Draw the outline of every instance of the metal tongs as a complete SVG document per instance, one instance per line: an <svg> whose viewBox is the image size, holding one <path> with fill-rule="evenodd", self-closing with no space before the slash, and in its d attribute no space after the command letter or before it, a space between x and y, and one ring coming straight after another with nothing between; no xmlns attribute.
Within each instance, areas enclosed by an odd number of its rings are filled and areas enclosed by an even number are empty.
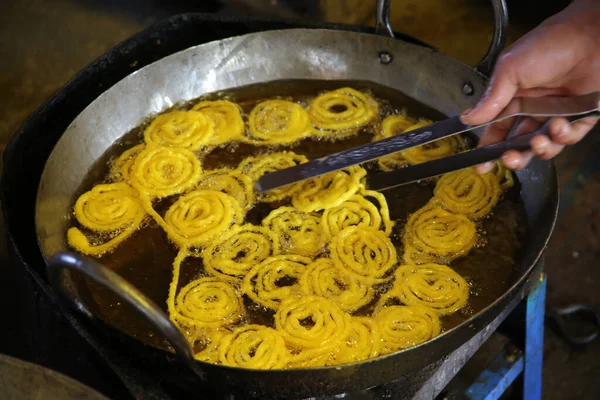
<svg viewBox="0 0 600 400"><path fill-rule="evenodd" d="M522 135L511 135L504 141L440 159L388 172L375 174L367 178L367 187L372 190L383 190L477 165L478 164L499 159L503 153L509 150L525 151L530 150L530 140L537 135L549 135L549 127L553 117L565 117L571 122L590 117L600 117L600 91L586 95L570 97L562 97L516 98L506 107L499 117L485 124L474 126L463 124L457 116L411 131L320 158L292 167L263 175L256 184L257 192L264 192L369 161L448 137L487 126L512 117L517 117L511 132L513 134L522 117L550 118L544 125L534 132Z"/></svg>

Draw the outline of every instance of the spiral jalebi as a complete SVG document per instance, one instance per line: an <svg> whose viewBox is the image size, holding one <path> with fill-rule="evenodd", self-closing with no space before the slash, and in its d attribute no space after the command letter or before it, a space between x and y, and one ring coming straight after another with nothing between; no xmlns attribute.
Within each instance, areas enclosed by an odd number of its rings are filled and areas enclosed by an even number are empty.
<svg viewBox="0 0 600 400"><path fill-rule="evenodd" d="M138 154L145 148L145 144L139 144L123 152L114 162L111 167L110 176L112 180L117 181L123 181L128 182L130 181L131 169L133 165Z"/></svg>
<svg viewBox="0 0 600 400"><path fill-rule="evenodd" d="M361 128L367 125L378 115L379 109L378 103L369 95L350 88L343 88L327 92L315 98L308 107L309 116L313 126L316 130L316 135L338 139L343 138L355 133Z"/></svg>
<svg viewBox="0 0 600 400"><path fill-rule="evenodd" d="M130 170L130 176L131 184L144 195L150 197L156 197L160 198L182 193L194 187L200 178L202 170L200 162L191 151L181 148L172 148L149 146L140 152L136 158L134 163Z"/></svg>
<svg viewBox="0 0 600 400"><path fill-rule="evenodd" d="M67 233L68 243L77 250L88 255L99 256L111 251L128 238L139 228L146 215L137 192L124 182L108 184L101 184L80 196L76 202L74 209L75 217L80 224L91 231L103 234L108 234L111 238L103 244L91 244L88 238L76 227L70 228Z"/></svg>
<svg viewBox="0 0 600 400"><path fill-rule="evenodd" d="M491 173L495 175L499 182L500 188L504 191L514 186L514 177L512 171L504 167L501 161L497 161L492 169Z"/></svg>
<svg viewBox="0 0 600 400"><path fill-rule="evenodd" d="M196 190L181 197L169 208L164 219L165 223L163 227L172 241L180 247L204 247L219 237L234 225L241 225L243 216L243 211L238 202L233 197L215 190Z"/></svg>
<svg viewBox="0 0 600 400"><path fill-rule="evenodd" d="M380 354L381 344L381 340L377 323L372 318L366 317L352 317L351 324L351 331L346 341L340 347L335 357L338 364L354 362L376 357Z"/></svg>
<svg viewBox="0 0 600 400"><path fill-rule="evenodd" d="M470 168L444 174L438 181L434 190L434 198L438 200L441 206L451 212L465 215L472 219L478 219L488 214L498 202L500 198L502 190L500 186L499 179L491 173L483 174L479 174L473 168Z"/></svg>
<svg viewBox="0 0 600 400"><path fill-rule="evenodd" d="M208 272L222 279L229 281L239 281L256 265L267 259L268 257L277 255L281 253L281 247L278 236L273 232L266 228L249 224L239 226L235 226L227 233L203 250L202 254L205 268Z"/></svg>
<svg viewBox="0 0 600 400"><path fill-rule="evenodd" d="M322 258L317 260L304 269L299 281L300 288L305 295L313 295L320 296L335 302L341 309L347 312L351 312L355 311L369 303L374 298L374 291L371 286L363 283L352 274L347 272L335 265L332 259Z"/></svg>
<svg viewBox="0 0 600 400"><path fill-rule="evenodd" d="M331 172L327 174L298 183L298 189L292 196L292 205L300 211L309 212L317 211L338 206L350 198L363 187L361 181L366 175L366 170L359 166L354 166L342 170Z"/></svg>
<svg viewBox="0 0 600 400"><path fill-rule="evenodd" d="M249 176L255 182L264 174L283 169L289 168L308 161L304 155L299 155L290 151L284 151L276 153L266 154L254 157L246 157L239 165L237 170ZM291 184L284 187L272 190L261 196L260 201L271 202L281 200L294 194L300 187L298 184Z"/></svg>
<svg viewBox="0 0 600 400"><path fill-rule="evenodd" d="M224 365L235 367L267 370L283 368L287 364L289 357L289 353L287 349L281 333L274 329L261 325L249 324L235 329L232 333L223 337L219 344L219 356L220 362Z"/></svg>
<svg viewBox="0 0 600 400"><path fill-rule="evenodd" d="M314 213L305 213L288 206L282 206L272 211L262 222L263 226L267 227L278 235L285 253L301 255L310 257L318 255L323 251L325 244L325 239L321 223L321 216Z"/></svg>
<svg viewBox="0 0 600 400"><path fill-rule="evenodd" d="M434 310L440 315L447 315L455 312L465 306L469 296L469 285L461 276L448 266L430 263L421 265L405 265L398 268L395 273L394 291L396 292L401 302L406 305L420 305L428 307Z"/></svg>
<svg viewBox="0 0 600 400"><path fill-rule="evenodd" d="M241 290L251 299L256 303L273 310L277 310L282 300L292 297L296 294L300 294L298 283L301 274L306 270L306 266L312 262L310 258L297 255L281 255L268 258L254 267L245 275Z"/></svg>
<svg viewBox="0 0 600 400"><path fill-rule="evenodd" d="M446 264L459 257L466 255L476 243L477 237L476 226L470 219L463 215L451 213L440 207L428 204L409 216L403 237L404 253L404 259L407 264L419 264L435 262L442 264Z"/></svg>
<svg viewBox="0 0 600 400"><path fill-rule="evenodd" d="M343 311L332 301L316 296L306 296L299 298L288 299L282 302L275 315L276 329L282 334L287 346L300 350L299 354L293 356L293 361L296 365L312 358L326 356L341 345L349 336L351 329L351 317Z"/></svg>
<svg viewBox="0 0 600 400"><path fill-rule="evenodd" d="M192 111L175 111L157 116L144 132L144 136L145 142L149 145L183 148L193 151L199 150L203 146L208 144L213 136L214 132L214 124L212 120L202 112Z"/></svg>
<svg viewBox="0 0 600 400"><path fill-rule="evenodd" d="M356 278L365 283L379 283L386 280L385 275L396 265L397 259L396 249L390 239L386 236L384 232L369 228L352 226L342 230L330 243L330 252L335 265L351 274Z"/></svg>
<svg viewBox="0 0 600 400"><path fill-rule="evenodd" d="M310 135L312 130L308 114L301 105L290 101L277 99L275 100L269 100L259 103L250 113L248 122L249 126L249 131L245 139L249 143L257 145L280 145L291 144Z"/></svg>
<svg viewBox="0 0 600 400"><path fill-rule="evenodd" d="M336 207L326 209L322 215L321 226L328 239L330 239L335 236L346 227L353 226L369 227L383 231L386 235L390 235L394 224L390 219L389 214L389 210L386 199L381 193L373 191L363 191L359 194L355 194L346 201ZM367 199L372 198L378 202L378 207Z"/></svg>
<svg viewBox="0 0 600 400"><path fill-rule="evenodd" d="M185 286L179 291L172 306L171 318L179 323L200 328L216 328L237 322L241 319L243 312L243 306L234 288L229 284L212 277L207 277L196 279Z"/></svg>
<svg viewBox="0 0 600 400"><path fill-rule="evenodd" d="M195 351L194 358L197 360L209 363L216 364L220 363L219 350L219 345L222 338L231 333L230 330L221 328L217 329L196 329L197 333L196 337L192 337L186 336ZM199 343L203 345L199 352L195 350Z"/></svg>
<svg viewBox="0 0 600 400"><path fill-rule="evenodd" d="M391 137L396 135L404 133L406 130L415 125L415 121L411 118L405 115L401 114L395 114L387 117L383 120L380 132L374 137L374 140L379 140L385 138Z"/></svg>
<svg viewBox="0 0 600 400"><path fill-rule="evenodd" d="M375 315L374 319L378 326L382 343L381 350L381 354L385 354L414 346L429 340L439 335L441 328L441 324L437 314L433 309L418 305L411 306L390 306L385 308Z"/></svg>
<svg viewBox="0 0 600 400"><path fill-rule="evenodd" d="M226 100L218 100L214 101L202 101L196 104L191 110L198 111L204 114L211 119L214 125L214 133L208 140L207 144L212 145L218 145L241 139L245 129L245 125L242 116L242 109L236 104Z"/></svg>
<svg viewBox="0 0 600 400"><path fill-rule="evenodd" d="M236 170L225 168L207 171L201 176L197 186L198 189L209 190L214 190L222 192L236 199L243 210L249 210L254 204L254 192L252 179L248 176Z"/></svg>

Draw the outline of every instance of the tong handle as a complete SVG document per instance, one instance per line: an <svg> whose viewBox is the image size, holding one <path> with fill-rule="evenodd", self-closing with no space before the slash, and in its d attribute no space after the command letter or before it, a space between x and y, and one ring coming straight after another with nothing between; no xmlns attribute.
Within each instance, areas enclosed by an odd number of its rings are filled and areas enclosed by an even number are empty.
<svg viewBox="0 0 600 400"><path fill-rule="evenodd" d="M584 114L596 112L600 111L600 92L594 92L586 95L563 97L556 97L552 96L542 97L522 97L513 99L499 118L489 122L494 123L500 120L516 116L543 117L575 117Z"/></svg>

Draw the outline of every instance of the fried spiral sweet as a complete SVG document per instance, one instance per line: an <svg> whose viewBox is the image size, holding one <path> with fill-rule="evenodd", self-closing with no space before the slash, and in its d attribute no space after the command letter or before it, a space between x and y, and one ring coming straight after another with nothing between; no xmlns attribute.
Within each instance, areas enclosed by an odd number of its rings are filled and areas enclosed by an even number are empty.
<svg viewBox="0 0 600 400"><path fill-rule="evenodd" d="M212 277L207 277L196 279L185 286L179 291L172 306L171 319L182 324L199 328L216 328L239 321L242 315L243 307L240 300L233 287L229 284Z"/></svg>
<svg viewBox="0 0 600 400"><path fill-rule="evenodd" d="M281 248L278 236L270 230L266 228L249 224L239 226L234 226L231 230L209 246L203 250L202 254L205 268L208 272L222 279L230 281L240 281L250 271L252 267L267 259L268 257L277 255L281 253Z"/></svg>
<svg viewBox="0 0 600 400"><path fill-rule="evenodd" d="M433 309L418 305L410 306L389 306L377 313L374 319L378 326L380 336L382 341L381 350L381 354L386 354L417 345L433 338L439 334L441 330L441 324L437 314Z"/></svg>
<svg viewBox="0 0 600 400"><path fill-rule="evenodd" d="M476 225L464 215L454 214L432 204L428 204L411 215L408 220L403 237L404 251L404 259L407 264L420 264L434 262L445 264L468 253L477 241Z"/></svg>
<svg viewBox="0 0 600 400"><path fill-rule="evenodd" d="M500 161L497 161L494 166L494 167L490 173L495 175L499 182L500 187L503 191L508 189L514 186L514 177L512 171L504 167Z"/></svg>
<svg viewBox="0 0 600 400"><path fill-rule="evenodd" d="M199 351L195 351L194 358L197 360L209 363L217 364L220 362L219 351L219 345L222 338L231 333L228 329L196 329L196 331L200 333L195 337L187 337L194 349L199 341L203 343L203 348Z"/></svg>
<svg viewBox="0 0 600 400"><path fill-rule="evenodd" d="M366 170L358 166L354 166L342 170L336 171L314 178L299 183L298 188L292 196L292 205L300 211L311 212L338 206L347 200L363 187L360 180L366 176Z"/></svg>
<svg viewBox="0 0 600 400"><path fill-rule="evenodd" d="M318 296L304 296L304 297L284 300L275 314L276 329L282 334L287 345L301 350L300 354L294 356L295 363L315 357L325 355L339 346L345 341L351 331L351 317L343 311L333 302Z"/></svg>
<svg viewBox="0 0 600 400"><path fill-rule="evenodd" d="M420 305L428 307L436 311L440 316L451 314L465 306L469 296L469 286L465 280L457 273L449 267L442 265L430 263L421 265L405 265L398 268L395 273L396 279L394 285L394 289L400 301L406 305Z"/></svg>
<svg viewBox="0 0 600 400"><path fill-rule="evenodd" d="M371 286L364 284L360 281L352 274L347 272L335 265L331 259L323 258L317 260L304 269L298 283L303 293L307 295L316 295L330 300L334 302L343 310L347 312L351 312L355 311L369 303L373 298L374 292Z"/></svg>
<svg viewBox="0 0 600 400"><path fill-rule="evenodd" d="M297 255L281 255L268 258L251 269L244 278L242 286L242 291L251 299L256 303L273 310L277 310L282 300L291 297L294 293L299 291L296 287L301 274L306 270L306 266L311 262L310 258Z"/></svg>
<svg viewBox="0 0 600 400"><path fill-rule="evenodd" d="M252 181L250 177L236 170L225 168L207 171L201 176L197 186L198 189L219 191L228 195L236 199L243 210L249 210L254 204L254 191Z"/></svg>
<svg viewBox="0 0 600 400"><path fill-rule="evenodd" d="M253 157L246 157L239 165L237 170L249 176L255 182L264 174L283 169L289 168L308 161L306 157L290 151L285 151ZM261 197L261 201L270 202L280 200L290 196L299 189L299 185L293 184L270 191Z"/></svg>
<svg viewBox="0 0 600 400"><path fill-rule="evenodd" d="M369 227L383 230L389 237L394 224L390 219L389 214L389 210L386 199L381 193L373 191L363 191L362 193L353 195L346 201L336 207L325 209L321 220L321 224L326 235L329 240L346 227L353 226ZM367 199L367 197L373 198L378 202L379 208Z"/></svg>
<svg viewBox="0 0 600 400"><path fill-rule="evenodd" d="M221 363L228 366L255 369L276 369L283 368L287 363L289 357L289 353L285 345L285 342L280 332L276 330L262 325L249 324L235 329L232 333L223 337L220 342L219 347L219 358Z"/></svg>
<svg viewBox="0 0 600 400"><path fill-rule="evenodd" d="M332 258L336 266L351 274L356 278L365 283L378 283L386 280L384 276L397 263L397 256L395 247L388 237L381 231L370 228L352 226L344 229L333 239L329 246Z"/></svg>
<svg viewBox="0 0 600 400"><path fill-rule="evenodd" d="M245 125L242 116L241 108L236 104L227 100L218 100L214 101L202 101L196 104L191 110L198 111L204 114L211 119L214 125L214 134L208 139L207 144L212 145L219 145L227 142L241 139L245 129Z"/></svg>
<svg viewBox="0 0 600 400"><path fill-rule="evenodd" d="M316 135L325 137L342 138L355 133L361 128L365 126L375 118L379 111L379 107L376 101L368 95L360 92L351 88L342 88L325 93L315 98L308 107L308 113L313 126L316 130Z"/></svg>
<svg viewBox="0 0 600 400"><path fill-rule="evenodd" d="M215 190L196 190L181 197L168 209L164 219L166 226L163 226L172 241L182 248L191 246L204 247L219 237L234 225L242 224L243 211L238 202L233 197Z"/></svg>
<svg viewBox="0 0 600 400"><path fill-rule="evenodd" d="M293 143L310 135L312 130L308 114L301 105L290 101L276 99L262 102L255 106L251 112L248 119L249 131L247 134L246 141L252 144L259 145L281 145Z"/></svg>
<svg viewBox="0 0 600 400"><path fill-rule="evenodd" d="M131 169L135 161L138 154L145 148L145 144L139 144L123 152L114 162L111 167L110 175L112 180L117 181L123 181L128 182L130 181Z"/></svg>
<svg viewBox="0 0 600 400"><path fill-rule="evenodd" d="M352 317L351 322L351 331L346 341L341 345L336 358L337 363L350 363L376 357L380 354L381 344L381 340L377 323L372 318L366 317Z"/></svg>
<svg viewBox="0 0 600 400"><path fill-rule="evenodd" d="M182 193L194 187L200 178L202 170L200 162L191 151L181 148L171 148L152 146L148 146L138 154L130 170L130 174L131 184L143 194L150 197L156 197L160 198Z"/></svg>
<svg viewBox="0 0 600 400"><path fill-rule="evenodd" d="M488 214L498 202L501 194L501 190L499 180L496 176L490 173L486 174L479 174L473 168L469 168L445 174L438 180L434 190L434 196L439 202L441 206L451 212L465 215L472 219L478 219Z"/></svg>
<svg viewBox="0 0 600 400"><path fill-rule="evenodd" d="M125 183L99 184L79 197L74 208L74 213L78 222L86 228L98 233L109 234L111 238L103 244L91 244L87 237L77 227L71 227L67 233L68 243L77 250L88 255L99 256L112 250L129 237L139 228L145 217L145 213L137 192Z"/></svg>
<svg viewBox="0 0 600 400"><path fill-rule="evenodd" d="M312 257L317 255L323 251L325 244L325 239L323 231L321 227L321 216L314 213L305 213L288 206L282 206L272 211L262 222L263 226L267 227L279 236L283 248L285 253L295 254Z"/></svg>
<svg viewBox="0 0 600 400"><path fill-rule="evenodd" d="M214 124L212 120L203 113L195 111L174 111L157 116L144 132L144 139L147 144L152 145L169 147L184 148L193 151L199 150L203 146L208 144L214 133Z"/></svg>

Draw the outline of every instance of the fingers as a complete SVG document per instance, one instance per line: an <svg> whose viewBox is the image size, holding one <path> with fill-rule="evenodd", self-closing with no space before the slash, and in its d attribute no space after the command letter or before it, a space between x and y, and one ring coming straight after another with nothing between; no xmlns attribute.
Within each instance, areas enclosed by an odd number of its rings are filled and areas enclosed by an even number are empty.
<svg viewBox="0 0 600 400"><path fill-rule="evenodd" d="M556 143L546 136L542 135L534 137L531 141L531 148L533 153L539 158L543 160L548 160L555 157L557 155L563 150L565 146L564 144Z"/></svg>
<svg viewBox="0 0 600 400"><path fill-rule="evenodd" d="M563 118L557 118L552 123L550 127L550 131L553 141L560 144L567 145L574 144L580 141L595 125L598 121L598 118L586 118L569 124L567 120Z"/></svg>
<svg viewBox="0 0 600 400"><path fill-rule="evenodd" d="M509 169L514 170L520 170L526 167L533 157L534 156L533 152L529 151L525 152L520 152L513 150L509 150L502 156L501 160L504 166Z"/></svg>

